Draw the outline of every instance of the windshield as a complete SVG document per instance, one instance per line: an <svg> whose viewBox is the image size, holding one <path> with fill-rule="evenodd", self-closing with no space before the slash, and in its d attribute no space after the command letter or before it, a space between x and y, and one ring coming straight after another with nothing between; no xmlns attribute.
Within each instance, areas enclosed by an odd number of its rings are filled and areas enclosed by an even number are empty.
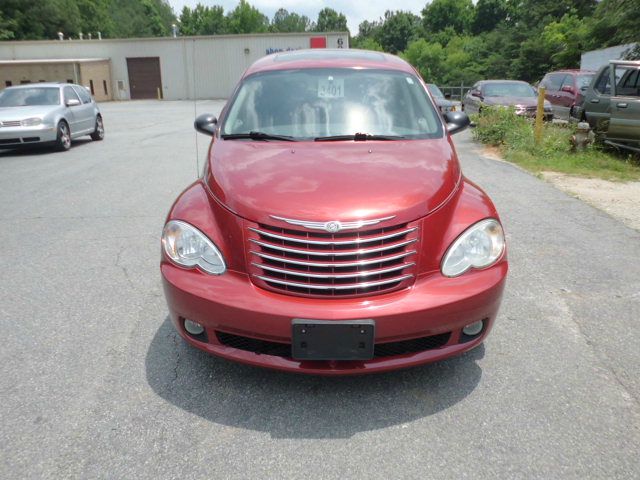
<svg viewBox="0 0 640 480"><path fill-rule="evenodd" d="M590 74L591 75L579 75L577 78L577 85L578 89L589 86L592 80L594 75Z"/></svg>
<svg viewBox="0 0 640 480"><path fill-rule="evenodd" d="M536 91L529 85L525 83L508 83L494 83L486 84L483 88L485 97L536 97L537 95Z"/></svg>
<svg viewBox="0 0 640 480"><path fill-rule="evenodd" d="M438 87L434 84L427 84L429 90L433 97L440 98L444 98L444 95Z"/></svg>
<svg viewBox="0 0 640 480"><path fill-rule="evenodd" d="M441 122L420 81L414 76L406 73L391 71L343 69L302 69L259 73L244 80L231 106L221 131L223 136L254 132L291 137L295 139L309 139L361 133L371 135L398 136L406 138L435 138L443 135Z"/></svg>
<svg viewBox="0 0 640 480"><path fill-rule="evenodd" d="M6 89L0 93L0 107L38 106L56 105L60 104L59 89L54 87L35 87L31 88L20 88Z"/></svg>

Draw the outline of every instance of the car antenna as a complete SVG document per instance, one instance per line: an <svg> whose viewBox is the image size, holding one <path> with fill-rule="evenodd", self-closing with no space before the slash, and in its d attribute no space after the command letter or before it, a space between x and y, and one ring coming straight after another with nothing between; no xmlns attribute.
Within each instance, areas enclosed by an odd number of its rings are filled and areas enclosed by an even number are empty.
<svg viewBox="0 0 640 480"><path fill-rule="evenodd" d="M195 39L192 39L192 89L193 99L194 115L193 117L195 121L197 114L197 98L196 91L195 68ZM196 178L198 178L200 174L199 161L198 135L194 128L194 135L196 158Z"/></svg>

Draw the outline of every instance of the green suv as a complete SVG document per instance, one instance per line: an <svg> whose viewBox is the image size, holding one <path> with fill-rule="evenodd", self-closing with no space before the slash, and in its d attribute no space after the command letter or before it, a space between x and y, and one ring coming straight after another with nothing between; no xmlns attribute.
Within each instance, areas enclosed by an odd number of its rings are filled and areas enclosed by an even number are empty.
<svg viewBox="0 0 640 480"><path fill-rule="evenodd" d="M581 108L574 110L578 119L587 121L598 136L602 138L605 143L622 148L640 152L640 61L611 60L609 64L600 69L586 90Z"/></svg>

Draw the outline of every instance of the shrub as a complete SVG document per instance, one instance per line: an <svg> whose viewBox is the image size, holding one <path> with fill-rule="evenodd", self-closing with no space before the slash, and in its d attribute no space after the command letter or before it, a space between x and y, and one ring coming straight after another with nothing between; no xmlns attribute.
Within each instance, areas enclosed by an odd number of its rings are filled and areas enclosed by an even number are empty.
<svg viewBox="0 0 640 480"><path fill-rule="evenodd" d="M485 144L499 147L505 158L534 172L552 171L617 180L631 180L640 178L640 169L629 153L605 151L601 145L593 144L581 152L573 151L571 139L576 129L576 124L561 125L544 123L541 143L536 145L534 139L534 124L533 120L515 114L514 108L492 107L484 107L480 115L474 116L476 127L473 132L475 139Z"/></svg>
<svg viewBox="0 0 640 480"><path fill-rule="evenodd" d="M518 135L526 133L525 131L529 126L526 119L515 114L515 108L495 107L483 107L481 114L474 117L476 127L474 130L474 137L482 143L497 146L501 146L507 144L507 137L517 131Z"/></svg>

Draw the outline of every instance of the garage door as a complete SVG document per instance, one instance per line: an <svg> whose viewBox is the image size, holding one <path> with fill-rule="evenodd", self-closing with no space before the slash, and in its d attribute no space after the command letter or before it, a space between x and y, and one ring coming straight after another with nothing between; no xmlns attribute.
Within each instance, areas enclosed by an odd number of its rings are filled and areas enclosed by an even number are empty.
<svg viewBox="0 0 640 480"><path fill-rule="evenodd" d="M138 57L134 58L127 58L127 64L131 99L149 99L158 97L158 87L160 90L160 95L162 95L162 87L159 57Z"/></svg>

